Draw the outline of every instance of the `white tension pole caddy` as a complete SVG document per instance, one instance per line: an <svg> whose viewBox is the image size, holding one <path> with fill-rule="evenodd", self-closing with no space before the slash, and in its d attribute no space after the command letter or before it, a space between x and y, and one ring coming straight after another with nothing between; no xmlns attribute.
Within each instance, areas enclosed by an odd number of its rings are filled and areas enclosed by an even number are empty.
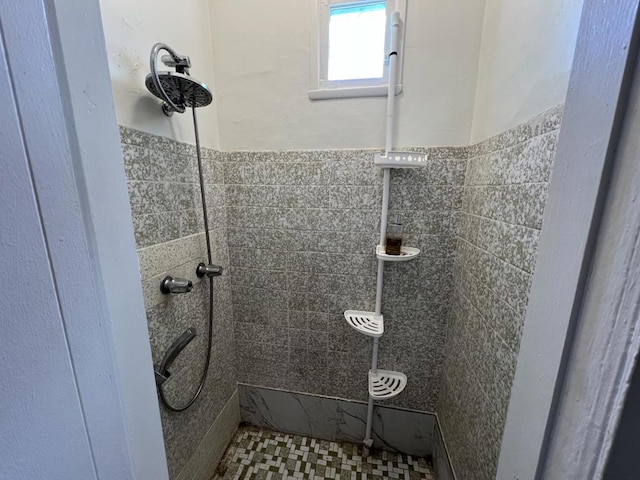
<svg viewBox="0 0 640 480"><path fill-rule="evenodd" d="M389 18L390 38L388 60L388 84L385 149L384 154L375 154L373 163L383 169L383 192L379 242L376 248L376 255L378 259L375 312L370 312L349 310L344 312L345 318L351 327L363 334L373 337L373 349L371 365L368 375L368 405L365 437L363 441L363 454L367 456L373 443L372 434L372 425L374 401L392 398L403 391L408 382L405 373L378 369L378 354L379 340L384 332L384 321L382 313L382 298L384 263L390 261L407 261L416 258L420 252L417 248L403 246L399 255L387 255L385 249L389 199L390 173L391 168L412 168L424 166L426 162L426 155L412 152L393 151L393 132L395 109L395 97L399 38L401 23L399 11L394 11Z"/></svg>

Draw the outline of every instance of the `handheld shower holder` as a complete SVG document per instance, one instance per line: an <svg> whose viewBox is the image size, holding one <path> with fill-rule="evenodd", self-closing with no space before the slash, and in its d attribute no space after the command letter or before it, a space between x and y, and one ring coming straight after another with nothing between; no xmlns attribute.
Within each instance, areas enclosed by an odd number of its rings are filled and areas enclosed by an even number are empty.
<svg viewBox="0 0 640 480"><path fill-rule="evenodd" d="M159 371L159 367L156 367L155 371L154 369L155 379L156 385L160 386L161 385L171 377L171 373L167 370L166 369L163 373Z"/></svg>
<svg viewBox="0 0 640 480"><path fill-rule="evenodd" d="M174 54L168 55L162 55L161 60L164 65L171 68L174 68L181 73L189 73L188 70L191 66L190 56L175 54L175 51Z"/></svg>

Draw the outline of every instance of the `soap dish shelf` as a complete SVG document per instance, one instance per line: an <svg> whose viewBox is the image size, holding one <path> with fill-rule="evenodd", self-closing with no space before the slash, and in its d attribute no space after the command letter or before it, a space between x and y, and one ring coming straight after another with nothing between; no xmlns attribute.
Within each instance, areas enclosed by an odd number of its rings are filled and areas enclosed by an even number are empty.
<svg viewBox="0 0 640 480"><path fill-rule="evenodd" d="M381 153L374 153L374 165L375 165L381 168L417 168L426 166L428 158L427 154L423 153L403 151L391 151L387 154Z"/></svg>
<svg viewBox="0 0 640 480"><path fill-rule="evenodd" d="M400 372L383 370L378 369L377 372L369 371L369 394L372 399L388 399L396 396L402 392L406 386L407 382L407 378L405 374Z"/></svg>
<svg viewBox="0 0 640 480"><path fill-rule="evenodd" d="M379 260L394 262L399 262L412 260L420 254L420 250L416 248L402 246L400 255L389 255L385 253L385 246L377 245L376 250L376 255Z"/></svg>
<svg viewBox="0 0 640 480"><path fill-rule="evenodd" d="M377 315L373 312L348 310L344 312L344 316L348 324L357 331L363 334L371 337L378 338L383 335L384 331L383 315Z"/></svg>

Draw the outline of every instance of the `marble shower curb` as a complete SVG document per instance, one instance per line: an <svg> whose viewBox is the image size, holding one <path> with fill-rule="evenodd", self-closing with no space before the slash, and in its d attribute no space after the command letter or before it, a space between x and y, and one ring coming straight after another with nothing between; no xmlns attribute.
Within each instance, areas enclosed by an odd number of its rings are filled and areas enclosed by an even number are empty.
<svg viewBox="0 0 640 480"><path fill-rule="evenodd" d="M307 394L239 383L238 394L241 420L245 423L288 433L298 434L328 440L346 441L360 443L364 437L367 406L365 402L352 401L333 397ZM372 433L375 448L424 457L432 457L439 480L455 480L452 468L436 414L377 404L374 410Z"/></svg>
<svg viewBox="0 0 640 480"><path fill-rule="evenodd" d="M200 442L196 449L178 475L175 480L208 480L212 478L218 465L220 462L240 423L239 397L237 389L226 403L222 410Z"/></svg>
<svg viewBox="0 0 640 480"><path fill-rule="evenodd" d="M455 473L447 445L441 425L439 417L435 413L436 421L436 427L434 431L434 443L433 464L437 480L457 480L458 478Z"/></svg>

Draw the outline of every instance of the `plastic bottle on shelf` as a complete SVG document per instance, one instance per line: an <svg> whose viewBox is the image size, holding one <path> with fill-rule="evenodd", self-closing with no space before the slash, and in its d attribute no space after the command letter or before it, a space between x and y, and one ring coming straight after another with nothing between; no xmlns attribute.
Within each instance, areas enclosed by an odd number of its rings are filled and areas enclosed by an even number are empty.
<svg viewBox="0 0 640 480"><path fill-rule="evenodd" d="M403 240L402 233L402 225L400 222L399 215L396 215L395 219L390 223L388 225L386 239L385 253L388 255L400 255Z"/></svg>

